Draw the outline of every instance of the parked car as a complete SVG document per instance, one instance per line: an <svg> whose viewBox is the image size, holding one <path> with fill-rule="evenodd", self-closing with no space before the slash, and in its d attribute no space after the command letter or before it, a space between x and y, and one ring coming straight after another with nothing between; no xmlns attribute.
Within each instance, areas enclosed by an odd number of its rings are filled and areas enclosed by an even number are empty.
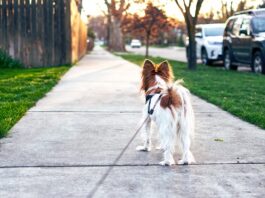
<svg viewBox="0 0 265 198"><path fill-rule="evenodd" d="M265 9L258 9L256 10L251 10L239 12L234 15L227 20L226 26L223 39L224 68L232 70L237 70L238 66L245 65L251 66L252 71L256 73L260 73L265 74Z"/></svg>
<svg viewBox="0 0 265 198"><path fill-rule="evenodd" d="M140 48L141 46L141 41L137 39L133 39L131 42L130 46L133 48Z"/></svg>
<svg viewBox="0 0 265 198"><path fill-rule="evenodd" d="M226 24L203 24L199 25L196 25L196 31L195 35L196 45L196 50L197 58L201 59L203 64L210 65L213 61L222 60L222 50L223 36L225 25ZM186 45L186 51L188 55L188 42Z"/></svg>

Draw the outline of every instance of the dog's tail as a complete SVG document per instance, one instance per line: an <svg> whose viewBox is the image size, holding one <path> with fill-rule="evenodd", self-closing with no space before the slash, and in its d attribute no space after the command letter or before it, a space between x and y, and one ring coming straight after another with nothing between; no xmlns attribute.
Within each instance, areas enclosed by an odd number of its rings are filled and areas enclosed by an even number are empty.
<svg viewBox="0 0 265 198"><path fill-rule="evenodd" d="M174 88L174 86L170 86L172 87L168 87L164 92L160 102L160 106L165 109L166 108L168 108L172 110L170 111L174 110L171 108L177 108L181 106L181 98L178 94Z"/></svg>

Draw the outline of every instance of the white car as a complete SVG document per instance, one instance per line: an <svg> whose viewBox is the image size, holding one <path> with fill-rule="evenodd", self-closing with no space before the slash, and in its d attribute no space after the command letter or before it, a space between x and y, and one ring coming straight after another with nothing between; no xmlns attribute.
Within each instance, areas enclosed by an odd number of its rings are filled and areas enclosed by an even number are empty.
<svg viewBox="0 0 265 198"><path fill-rule="evenodd" d="M141 47L141 43L140 40L136 39L133 39L131 42L130 46L133 48L140 48Z"/></svg>
<svg viewBox="0 0 265 198"><path fill-rule="evenodd" d="M203 64L210 65L213 61L222 60L222 55L223 35L225 27L225 24L203 24L201 25L196 25L196 31L195 35L196 45L196 50L197 58L201 59Z"/></svg>

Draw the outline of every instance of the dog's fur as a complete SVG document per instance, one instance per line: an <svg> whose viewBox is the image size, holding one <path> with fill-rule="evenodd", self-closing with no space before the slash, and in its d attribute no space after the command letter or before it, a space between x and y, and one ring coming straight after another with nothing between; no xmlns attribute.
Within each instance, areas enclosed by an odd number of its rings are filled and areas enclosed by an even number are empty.
<svg viewBox="0 0 265 198"><path fill-rule="evenodd" d="M149 60L145 60L142 72L142 84L141 88L145 93L147 95L155 95L151 98L150 107L155 109L152 115L148 114L148 106L149 100L146 104L143 110L142 122L148 118L144 125L144 130L142 130L142 135L144 142L143 146L139 146L135 149L139 151L151 151L151 120L155 123L158 129L159 133L161 148L164 152L164 160L159 163L162 165L172 165L176 163L173 157L176 145L178 145L182 152L182 159L178 161L178 164L189 164L195 162L194 158L190 150L191 142L194 132L194 114L191 102L189 90L188 90L181 85L181 81L177 81L173 84L173 77L170 65L167 61L165 61L157 65ZM158 97L162 94L161 98Z"/></svg>

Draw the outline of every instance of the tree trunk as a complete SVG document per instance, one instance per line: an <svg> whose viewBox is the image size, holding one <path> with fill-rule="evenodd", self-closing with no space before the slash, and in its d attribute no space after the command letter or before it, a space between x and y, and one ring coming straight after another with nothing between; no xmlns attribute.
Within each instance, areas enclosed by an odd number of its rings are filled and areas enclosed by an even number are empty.
<svg viewBox="0 0 265 198"><path fill-rule="evenodd" d="M112 21L111 19L111 24L109 38L108 48L110 51L125 52L125 47L123 38L123 34L121 28L121 23L120 19L113 17Z"/></svg>
<svg viewBox="0 0 265 198"><path fill-rule="evenodd" d="M196 70L197 64L196 66L197 62L196 48L195 33L195 25L194 21L190 18L186 19L187 29L189 40L188 57L188 68L191 70Z"/></svg>
<svg viewBox="0 0 265 198"><path fill-rule="evenodd" d="M148 58L149 56L149 45L150 35L148 32L146 35L146 50L145 57Z"/></svg>
<svg viewBox="0 0 265 198"><path fill-rule="evenodd" d="M107 38L106 42L107 47L109 45L110 37L111 23L111 18L109 14L107 17L108 22L107 23L107 37L106 40Z"/></svg>

